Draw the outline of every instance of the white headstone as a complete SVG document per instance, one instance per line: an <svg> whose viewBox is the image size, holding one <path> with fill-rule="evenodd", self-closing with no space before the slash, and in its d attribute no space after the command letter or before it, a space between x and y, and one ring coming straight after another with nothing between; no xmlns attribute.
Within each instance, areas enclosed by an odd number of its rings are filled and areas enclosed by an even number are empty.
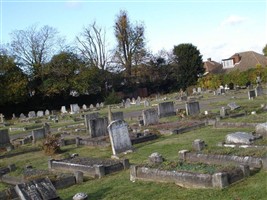
<svg viewBox="0 0 267 200"><path fill-rule="evenodd" d="M84 103L82 107L84 109L82 110L87 110L87 107Z"/></svg>
<svg viewBox="0 0 267 200"><path fill-rule="evenodd" d="M78 104L70 104L71 112L71 114L75 114L80 112L80 106L79 108Z"/></svg>
<svg viewBox="0 0 267 200"><path fill-rule="evenodd" d="M36 117L36 115L35 111L30 111L28 114L28 118L32 118Z"/></svg>
<svg viewBox="0 0 267 200"><path fill-rule="evenodd" d="M61 106L61 113L63 114L67 113L66 107L65 106Z"/></svg>
<svg viewBox="0 0 267 200"><path fill-rule="evenodd" d="M240 132L236 132L234 133L233 133L226 135L226 141L224 142L228 143L243 144L251 144L254 139L255 141L255 136L254 136L250 133Z"/></svg>
<svg viewBox="0 0 267 200"><path fill-rule="evenodd" d="M98 102L96 105L96 108L99 108L100 106L100 104Z"/></svg>
<svg viewBox="0 0 267 200"><path fill-rule="evenodd" d="M102 108L104 107L104 103L102 101L100 104L101 109Z"/></svg>
<svg viewBox="0 0 267 200"><path fill-rule="evenodd" d="M92 104L90 104L90 109L93 109L94 107L94 105Z"/></svg>
<svg viewBox="0 0 267 200"><path fill-rule="evenodd" d="M132 146L128 131L128 127L127 123L122 120L115 120L108 125L108 130L112 148L113 155L117 155L119 153L124 152L130 150L132 150Z"/></svg>
<svg viewBox="0 0 267 200"><path fill-rule="evenodd" d="M131 102L129 98L127 98L125 102L125 108L127 108L131 107Z"/></svg>
<svg viewBox="0 0 267 200"><path fill-rule="evenodd" d="M46 116L50 115L50 111L49 110L45 110L45 114Z"/></svg>
<svg viewBox="0 0 267 200"><path fill-rule="evenodd" d="M42 111L37 111L37 117L43 117L44 116L44 112Z"/></svg>

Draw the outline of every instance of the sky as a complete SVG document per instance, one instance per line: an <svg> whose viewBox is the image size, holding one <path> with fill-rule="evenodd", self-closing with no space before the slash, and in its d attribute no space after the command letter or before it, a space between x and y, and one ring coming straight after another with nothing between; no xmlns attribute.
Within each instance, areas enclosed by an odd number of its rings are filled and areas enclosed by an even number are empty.
<svg viewBox="0 0 267 200"><path fill-rule="evenodd" d="M106 32L106 38L110 49L114 47L115 43L114 28L115 19L121 10L126 10L132 23L143 23L145 29L146 47L155 54L161 50L171 51L175 45L183 43L190 43L197 47L203 57L204 62L208 58L219 62L223 59L228 58L235 53L246 51L254 51L262 54L262 50L267 43L267 0L181 0L100 0L98 1L86 0L0 0L0 45L10 43L11 38L9 34L16 30L25 30L36 23L40 27L47 25L51 26L57 29L62 37L65 37L67 42L71 44L75 42L75 37L79 35L85 27L94 22L100 27L105 28Z"/></svg>

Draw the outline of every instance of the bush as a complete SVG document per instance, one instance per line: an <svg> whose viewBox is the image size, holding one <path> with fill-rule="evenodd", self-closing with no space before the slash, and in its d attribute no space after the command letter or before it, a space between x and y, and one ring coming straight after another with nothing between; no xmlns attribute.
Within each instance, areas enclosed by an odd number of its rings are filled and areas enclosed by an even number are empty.
<svg viewBox="0 0 267 200"><path fill-rule="evenodd" d="M105 98L105 105L116 104L120 103L121 101L121 100L114 90Z"/></svg>
<svg viewBox="0 0 267 200"><path fill-rule="evenodd" d="M55 135L48 135L46 139L44 140L43 145L43 149L46 155L52 155L56 153L59 153L60 151L60 146L59 137Z"/></svg>

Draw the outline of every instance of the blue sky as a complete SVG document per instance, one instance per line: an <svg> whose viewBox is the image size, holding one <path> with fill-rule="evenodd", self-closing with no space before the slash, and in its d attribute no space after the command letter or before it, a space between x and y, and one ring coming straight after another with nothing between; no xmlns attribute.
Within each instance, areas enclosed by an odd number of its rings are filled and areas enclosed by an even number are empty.
<svg viewBox="0 0 267 200"><path fill-rule="evenodd" d="M114 22L120 10L127 10L131 22L142 22L145 27L145 35L148 49L155 53L162 49L169 51L176 45L183 43L191 43L199 48L204 60L210 57L214 60L219 61L222 59L230 57L234 53L251 50L261 53L263 48L267 42L267 0L245 1L234 0L230 1L224 0L217 1L205 0L149 0L145 1L137 0L117 1L107 0L103 1L79 0L66 1L38 0L0 0L1 10L0 43L3 44L10 42L10 33L15 30L25 29L30 26L37 23L40 27L44 25L48 25L56 28L60 33L70 43L74 41L76 36L82 31L83 27L96 21L97 25L105 28L107 40L111 49L114 45L114 35L113 28Z"/></svg>

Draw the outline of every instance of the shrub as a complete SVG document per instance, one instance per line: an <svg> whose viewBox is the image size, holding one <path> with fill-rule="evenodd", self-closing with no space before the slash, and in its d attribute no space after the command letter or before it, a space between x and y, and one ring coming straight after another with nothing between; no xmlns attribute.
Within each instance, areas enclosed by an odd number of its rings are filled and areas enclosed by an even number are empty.
<svg viewBox="0 0 267 200"><path fill-rule="evenodd" d="M105 105L116 104L121 102L121 100L114 90L105 98Z"/></svg>
<svg viewBox="0 0 267 200"><path fill-rule="evenodd" d="M44 141L43 144L43 149L46 155L52 155L56 153L59 153L60 151L60 146L59 137L56 135L48 135Z"/></svg>

